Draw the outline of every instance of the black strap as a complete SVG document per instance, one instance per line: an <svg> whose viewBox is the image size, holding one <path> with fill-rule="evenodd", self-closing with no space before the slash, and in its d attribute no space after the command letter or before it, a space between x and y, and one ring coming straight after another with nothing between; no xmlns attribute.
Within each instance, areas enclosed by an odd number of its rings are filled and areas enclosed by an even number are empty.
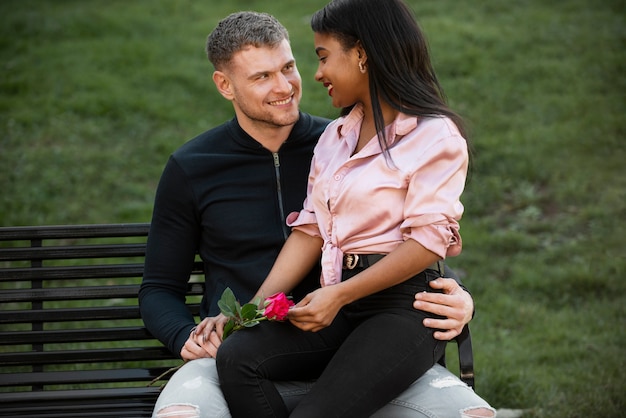
<svg viewBox="0 0 626 418"><path fill-rule="evenodd" d="M460 334L455 339L458 345L460 375L460 379L470 387L475 390L475 380L473 358L473 352L469 325L466 324Z"/></svg>

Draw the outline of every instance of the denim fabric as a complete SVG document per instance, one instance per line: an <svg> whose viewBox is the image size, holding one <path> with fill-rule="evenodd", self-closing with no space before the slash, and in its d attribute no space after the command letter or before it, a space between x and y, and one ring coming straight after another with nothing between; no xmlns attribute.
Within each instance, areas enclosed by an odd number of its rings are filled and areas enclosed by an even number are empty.
<svg viewBox="0 0 626 418"><path fill-rule="evenodd" d="M470 408L479 407L490 408L487 402L480 398L474 391L448 370L437 364L430 369L406 390L370 417L373 418L441 418L460 417L460 411ZM232 418L219 386L215 359L200 359L187 363L177 371L164 388L155 405L153 418L158 418L157 412L166 407L176 405L189 405L197 418ZM295 381L293 382L276 382L276 387L290 411L312 387L314 381Z"/></svg>

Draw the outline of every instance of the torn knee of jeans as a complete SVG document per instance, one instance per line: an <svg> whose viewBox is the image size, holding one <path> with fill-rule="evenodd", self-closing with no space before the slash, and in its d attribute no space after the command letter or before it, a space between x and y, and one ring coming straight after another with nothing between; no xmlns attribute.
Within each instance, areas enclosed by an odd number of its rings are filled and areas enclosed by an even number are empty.
<svg viewBox="0 0 626 418"><path fill-rule="evenodd" d="M495 409L488 407L479 406L481 407L471 407L461 410L461 416L471 418L492 418L496 416Z"/></svg>
<svg viewBox="0 0 626 418"><path fill-rule="evenodd" d="M169 405L160 409L155 415L155 418L200 418L200 413L199 409L196 405L188 404L178 404L174 405Z"/></svg>

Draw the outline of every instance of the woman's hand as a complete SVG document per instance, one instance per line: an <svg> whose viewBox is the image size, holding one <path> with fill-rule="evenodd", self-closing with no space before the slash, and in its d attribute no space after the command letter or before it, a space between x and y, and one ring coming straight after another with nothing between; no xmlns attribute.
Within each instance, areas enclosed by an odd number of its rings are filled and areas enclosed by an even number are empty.
<svg viewBox="0 0 626 418"><path fill-rule="evenodd" d="M305 296L297 305L290 309L288 316L291 323L302 330L316 332L330 325L343 305L338 299L335 292L339 285L333 285L324 287L316 290Z"/></svg>
<svg viewBox="0 0 626 418"><path fill-rule="evenodd" d="M192 330L180 353L183 360L187 361L200 358L215 357L218 349L221 344L224 326L228 319L222 313L217 316L205 318L199 325Z"/></svg>
<svg viewBox="0 0 626 418"><path fill-rule="evenodd" d="M434 333L434 337L439 340L450 340L459 335L463 328L472 318L474 307L473 301L471 295L462 288L459 285L454 279L446 278L440 278L430 282L431 288L442 290L443 293L420 292L415 295L414 308L437 315L445 317L444 319L428 318L424 319L423 324L427 327L440 330Z"/></svg>

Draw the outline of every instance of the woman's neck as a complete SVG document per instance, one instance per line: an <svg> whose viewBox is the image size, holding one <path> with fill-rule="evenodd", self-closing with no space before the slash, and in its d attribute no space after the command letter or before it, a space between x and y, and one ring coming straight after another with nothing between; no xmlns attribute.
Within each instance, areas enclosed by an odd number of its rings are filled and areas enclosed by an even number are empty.
<svg viewBox="0 0 626 418"><path fill-rule="evenodd" d="M373 110L371 103L367 104L363 104L363 110L364 114L359 135L359 139L354 152L358 152L373 138L377 135ZM384 122L384 126L390 125L395 119L399 113L399 111L395 110L385 102L381 102L381 106Z"/></svg>

